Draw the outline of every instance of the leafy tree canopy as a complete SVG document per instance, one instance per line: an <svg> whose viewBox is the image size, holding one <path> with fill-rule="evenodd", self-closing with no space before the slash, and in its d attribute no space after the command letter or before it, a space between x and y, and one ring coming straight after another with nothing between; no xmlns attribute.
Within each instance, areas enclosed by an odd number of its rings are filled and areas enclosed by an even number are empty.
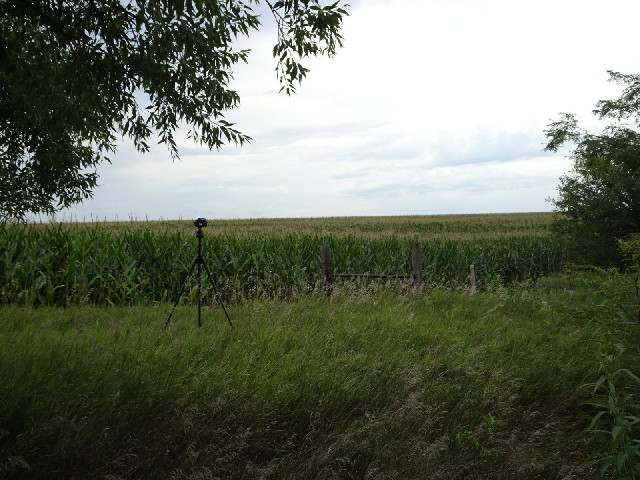
<svg viewBox="0 0 640 480"><path fill-rule="evenodd" d="M239 94L230 87L233 66L241 61L246 62L250 51L238 49L236 40L259 28L260 20L253 8L261 0L0 0L0 218L22 218L29 212L49 214L90 197L97 180L96 166L114 153L118 136L129 137L140 152L148 151L150 137L156 133L175 159L179 154L174 135L180 123L188 124L190 138L211 149L230 143L241 144L251 139L225 119L225 113L238 105ZM309 71L300 63L308 56L333 55L342 42L340 31L346 11L339 1L324 6L317 0L265 1L277 22L278 34L273 50L278 78L285 92L290 95Z"/></svg>
<svg viewBox="0 0 640 480"><path fill-rule="evenodd" d="M610 80L624 87L622 93L618 99L598 101L594 113L598 118L609 121L600 133L592 133L581 128L575 116L571 114L563 114L558 121L550 124L545 132L549 141L545 150L556 151L565 144L573 144L573 171L560 178L559 197L553 201L559 215L556 221L556 228L572 237L580 255L579 260L604 265L614 264L619 260L616 246L618 240L640 231L640 125L640 75L627 75L609 71Z"/></svg>

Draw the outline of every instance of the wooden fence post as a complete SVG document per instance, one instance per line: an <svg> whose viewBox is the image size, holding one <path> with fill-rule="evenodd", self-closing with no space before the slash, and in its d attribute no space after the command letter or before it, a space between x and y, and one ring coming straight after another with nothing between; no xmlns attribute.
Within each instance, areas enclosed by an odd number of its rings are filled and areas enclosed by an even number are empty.
<svg viewBox="0 0 640 480"><path fill-rule="evenodd" d="M414 284L417 289L422 285L422 263L420 251L417 247L411 251L413 270L413 274Z"/></svg>
<svg viewBox="0 0 640 480"><path fill-rule="evenodd" d="M332 292L332 285L333 281L332 274L331 255L331 251L329 246L325 245L320 247L320 253L324 287L325 293L328 298Z"/></svg>
<svg viewBox="0 0 640 480"><path fill-rule="evenodd" d="M470 274L471 290L471 294L475 294L476 292L476 285L475 268L473 264L471 264L470 267Z"/></svg>

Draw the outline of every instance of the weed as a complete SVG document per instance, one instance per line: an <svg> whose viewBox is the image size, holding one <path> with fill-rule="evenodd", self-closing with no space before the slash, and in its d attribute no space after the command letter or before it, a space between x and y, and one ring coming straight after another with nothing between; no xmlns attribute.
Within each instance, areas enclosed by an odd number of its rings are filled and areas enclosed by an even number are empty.
<svg viewBox="0 0 640 480"><path fill-rule="evenodd" d="M626 351L621 343L616 343L613 347L614 351L610 353L601 353L599 363L599 377L595 382L584 385L592 390L593 399L588 403L598 411L587 428L593 436L604 436L609 442L608 454L601 459L602 465L602 476L610 469L615 469L621 479L630 479L635 480L640 478L640 404L635 398L640 386L640 379L627 368L615 368L619 358Z"/></svg>

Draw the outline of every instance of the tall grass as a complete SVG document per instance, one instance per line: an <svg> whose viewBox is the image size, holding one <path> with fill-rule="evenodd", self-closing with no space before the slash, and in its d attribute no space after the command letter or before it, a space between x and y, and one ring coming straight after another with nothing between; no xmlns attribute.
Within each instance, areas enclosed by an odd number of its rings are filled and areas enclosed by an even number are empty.
<svg viewBox="0 0 640 480"><path fill-rule="evenodd" d="M425 283L430 286L462 287L468 285L469 265L474 264L479 284L502 283L538 277L560 269L566 257L563 241L548 235L504 235L499 238L484 237L460 239L447 238L385 236L369 238L352 235L273 234L237 232L233 234L205 235L202 252L215 277L224 300L230 302L263 298L289 299L322 292L319 247L328 244L333 251L336 273L368 273L407 274L411 272L410 249L421 248ZM106 304L119 305L164 301L175 297L196 254L197 242L192 232L131 228L112 229L101 226L65 225L61 224L21 226L4 224L0 226L0 298L1 304L38 305ZM194 298L193 283L185 298Z"/></svg>
<svg viewBox="0 0 640 480"><path fill-rule="evenodd" d="M161 330L166 307L31 309L7 307L0 311L0 475L10 478L280 478L528 479L593 478L597 465L584 447L582 430L590 424L585 391L576 389L592 371L590 350L595 342L587 321L570 315L575 296L568 292L550 295L516 289L474 296L435 289L430 295L333 297L329 299L307 297L297 302L249 302L229 308L237 328L229 329L219 309L206 310L203 329L197 329L190 309L180 309L168 332ZM581 308L591 308L591 300L584 294Z"/></svg>

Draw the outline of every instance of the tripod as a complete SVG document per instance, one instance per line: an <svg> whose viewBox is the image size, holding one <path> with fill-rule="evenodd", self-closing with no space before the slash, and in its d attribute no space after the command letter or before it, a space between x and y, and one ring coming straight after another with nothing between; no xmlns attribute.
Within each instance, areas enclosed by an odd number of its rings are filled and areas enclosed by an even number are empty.
<svg viewBox="0 0 640 480"><path fill-rule="evenodd" d="M231 328L234 328L225 306L220 298L220 294L212 275L208 268L202 255L202 239L204 236L202 228L207 226L207 220L204 218L199 218L194 221L194 225L197 229L196 236L198 240L198 252L195 258L183 285L176 299L172 309L163 328L165 331L177 306L196 265L197 265L198 287L198 326L202 327L201 316L201 272L203 266L213 287L215 292L215 298L222 308Z"/></svg>

